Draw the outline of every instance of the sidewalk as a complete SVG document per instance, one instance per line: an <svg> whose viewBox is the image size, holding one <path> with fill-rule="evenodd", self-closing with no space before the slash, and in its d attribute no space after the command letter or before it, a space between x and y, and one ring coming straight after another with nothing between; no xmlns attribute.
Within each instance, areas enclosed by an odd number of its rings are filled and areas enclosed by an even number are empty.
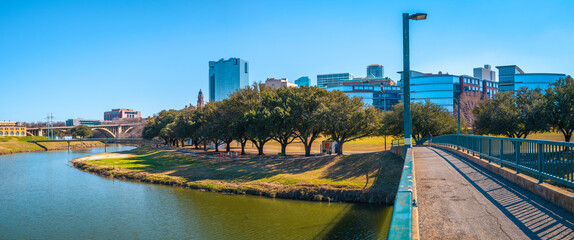
<svg viewBox="0 0 574 240"><path fill-rule="evenodd" d="M559 208L509 182L465 160L456 157L442 150L428 147L416 147L415 152L415 165L418 200L420 232L421 239L574 239L574 216Z"/></svg>

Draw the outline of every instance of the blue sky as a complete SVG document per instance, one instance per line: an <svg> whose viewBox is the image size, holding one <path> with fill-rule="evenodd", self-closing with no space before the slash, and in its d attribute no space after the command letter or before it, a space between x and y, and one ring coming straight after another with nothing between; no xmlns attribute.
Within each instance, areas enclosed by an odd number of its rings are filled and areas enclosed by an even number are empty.
<svg viewBox="0 0 574 240"><path fill-rule="evenodd" d="M317 74L350 72L359 77L365 76L365 67L370 64L385 65L385 75L398 81L396 72L402 70L402 12L427 12L428 20L411 22L411 69L426 72L443 72L472 75L472 68L488 64L495 66L516 64L526 72L550 72L574 74L574 19L568 17L574 10L574 2L567 1L287 1L42 1L0 0L0 89L0 120L25 121L42 121L51 111L59 122L70 118L103 119L103 112L115 108L131 108L142 111L142 115L149 116L163 109L179 109L190 103L196 104L198 90L208 91L208 61L238 56L250 62L250 82L263 81L269 77L296 79L308 75L315 83Z"/></svg>

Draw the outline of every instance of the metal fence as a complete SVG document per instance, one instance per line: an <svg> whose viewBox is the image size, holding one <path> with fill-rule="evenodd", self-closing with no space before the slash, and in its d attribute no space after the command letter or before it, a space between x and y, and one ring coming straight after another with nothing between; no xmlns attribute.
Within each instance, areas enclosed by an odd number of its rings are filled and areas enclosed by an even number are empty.
<svg viewBox="0 0 574 240"><path fill-rule="evenodd" d="M445 135L432 138L432 144L461 149L476 154L490 162L500 163L500 167L510 167L516 170L517 173L525 173L537 178L541 182L547 179L563 184L570 187L574 187L574 143L550 141L527 139L523 139L469 135Z"/></svg>
<svg viewBox="0 0 574 240"><path fill-rule="evenodd" d="M413 236L413 215L416 205L414 190L413 158L412 147L404 151L404 145L401 138L401 140L393 140L391 150L394 153L400 156L405 160L398 189L395 200L388 237L387 239L412 239L417 237Z"/></svg>

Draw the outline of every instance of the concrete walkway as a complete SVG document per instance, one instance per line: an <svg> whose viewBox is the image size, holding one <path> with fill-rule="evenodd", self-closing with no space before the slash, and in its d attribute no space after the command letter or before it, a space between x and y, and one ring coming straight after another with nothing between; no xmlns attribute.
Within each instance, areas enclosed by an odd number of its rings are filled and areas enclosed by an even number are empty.
<svg viewBox="0 0 574 240"><path fill-rule="evenodd" d="M538 197L464 159L459 158L443 150L427 147L416 147L415 152L415 170L418 199L420 234L421 239L574 239L574 216Z"/></svg>

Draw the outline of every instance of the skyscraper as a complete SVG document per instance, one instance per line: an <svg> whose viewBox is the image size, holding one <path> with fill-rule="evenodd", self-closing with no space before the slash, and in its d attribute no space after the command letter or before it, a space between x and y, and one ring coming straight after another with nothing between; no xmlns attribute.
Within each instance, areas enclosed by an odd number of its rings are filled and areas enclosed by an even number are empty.
<svg viewBox="0 0 574 240"><path fill-rule="evenodd" d="M239 58L231 58L225 61L223 58L218 61L209 61L209 101L220 101L226 98L238 89L245 87L249 85L249 69L248 62Z"/></svg>
<svg viewBox="0 0 574 240"><path fill-rule="evenodd" d="M310 78L307 76L303 76L305 77L301 77L296 80L295 79L295 84L297 84L299 86L310 86Z"/></svg>
<svg viewBox="0 0 574 240"><path fill-rule="evenodd" d="M477 78L484 80L496 81L496 72L492 70L490 65L484 65L483 69L482 67L474 68L473 71L473 75L476 79Z"/></svg>
<svg viewBox="0 0 574 240"><path fill-rule="evenodd" d="M368 79L373 78L380 78L384 77L384 66L376 64L372 64L368 66L367 67L367 74L366 78Z"/></svg>

